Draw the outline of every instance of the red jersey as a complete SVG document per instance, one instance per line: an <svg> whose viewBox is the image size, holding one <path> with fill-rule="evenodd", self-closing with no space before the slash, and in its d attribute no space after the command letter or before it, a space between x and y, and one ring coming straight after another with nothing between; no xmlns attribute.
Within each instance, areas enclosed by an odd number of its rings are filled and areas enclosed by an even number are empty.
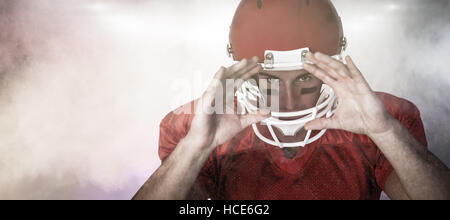
<svg viewBox="0 0 450 220"><path fill-rule="evenodd" d="M385 181L393 169L391 165L374 143L366 135L359 135L339 130L328 130L323 137L301 149L293 159L286 158L282 150L278 147L267 144L257 138L250 126L229 141L215 149L204 166L197 180L213 200L289 200L293 199L308 200L322 199L345 200L363 199L378 200L384 188ZM408 101L383 93L377 93L390 113L398 120L422 143L426 146L427 142L419 111L415 105ZM159 155L162 161L167 158L182 138L186 136L189 130L193 115L189 114L176 114L172 112L163 119L160 126Z"/></svg>

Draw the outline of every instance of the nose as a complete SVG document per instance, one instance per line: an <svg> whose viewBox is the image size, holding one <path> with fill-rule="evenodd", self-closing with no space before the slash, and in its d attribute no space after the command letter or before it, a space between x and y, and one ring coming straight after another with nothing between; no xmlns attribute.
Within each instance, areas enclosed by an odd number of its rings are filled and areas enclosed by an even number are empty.
<svg viewBox="0 0 450 220"><path fill-rule="evenodd" d="M293 92L293 88L291 85L287 84L283 92L284 95L283 95L282 99L284 103L284 111L295 111L296 107L296 99L294 90Z"/></svg>

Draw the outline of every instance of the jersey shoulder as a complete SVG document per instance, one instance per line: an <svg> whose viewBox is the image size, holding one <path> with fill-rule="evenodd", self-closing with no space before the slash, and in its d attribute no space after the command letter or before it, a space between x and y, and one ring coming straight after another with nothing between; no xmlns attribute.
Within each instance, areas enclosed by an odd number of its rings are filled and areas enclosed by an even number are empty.
<svg viewBox="0 0 450 220"><path fill-rule="evenodd" d="M416 105L410 101L406 99L397 97L391 94L380 92L376 92L377 95L383 103L388 111L392 115L396 118L396 119L401 120L406 117L418 117L419 111Z"/></svg>
<svg viewBox="0 0 450 220"><path fill-rule="evenodd" d="M183 139L187 134L190 128L193 117L194 116L193 112L194 101L192 101L172 111L165 116L162 120L159 127L160 129L159 142L159 156L162 161L170 155L176 147L182 138Z"/></svg>
<svg viewBox="0 0 450 220"><path fill-rule="evenodd" d="M187 103L168 113L162 120L160 124L160 127L175 131L182 131L187 132L189 129L191 123L194 116L194 111L195 101L190 101L192 102Z"/></svg>

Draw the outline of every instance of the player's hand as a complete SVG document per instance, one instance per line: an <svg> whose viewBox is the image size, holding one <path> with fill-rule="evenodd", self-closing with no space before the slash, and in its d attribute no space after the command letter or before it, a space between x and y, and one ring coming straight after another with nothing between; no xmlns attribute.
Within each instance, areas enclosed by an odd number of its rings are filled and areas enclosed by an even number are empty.
<svg viewBox="0 0 450 220"><path fill-rule="evenodd" d="M347 65L321 53L308 53L307 58L315 65L305 64L304 68L309 72L334 89L338 101L338 105L335 113L333 117L329 119L317 119L308 123L305 127L311 130L332 129L345 130L353 133L364 134L369 136L382 133L387 132L392 128L393 117L389 113L381 101L373 91L350 57L346 56Z"/></svg>
<svg viewBox="0 0 450 220"><path fill-rule="evenodd" d="M262 70L262 66L258 64L258 56L249 60L245 59L238 63L228 68L221 67L210 84L208 88L197 102L195 109L195 115L189 132L187 138L204 149L212 149L224 143L252 124L262 121L270 116L270 112L264 110L253 114L239 115L234 107L234 98L236 89L240 87L244 81L246 81ZM217 104L223 104L223 112L218 112ZM235 83L226 83L226 80L235 80ZM216 100L218 97L223 97L223 100ZM227 86L234 88L225 88ZM227 90L229 94L225 94Z"/></svg>

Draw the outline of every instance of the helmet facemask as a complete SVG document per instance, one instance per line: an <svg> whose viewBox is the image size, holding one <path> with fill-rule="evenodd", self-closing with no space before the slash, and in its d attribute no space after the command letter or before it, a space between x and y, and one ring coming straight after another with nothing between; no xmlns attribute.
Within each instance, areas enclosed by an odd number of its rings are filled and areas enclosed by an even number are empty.
<svg viewBox="0 0 450 220"><path fill-rule="evenodd" d="M333 89L327 85L323 83L320 95L316 105L312 108L300 111L290 112L286 112L272 111L271 117L262 121L261 125L267 126L271 137L264 136L259 130L257 124L252 125L254 131L257 137L263 141L271 145L277 146L281 148L298 147L303 147L316 141L324 135L326 131L325 129L314 135L312 130L308 130L304 140L300 142L285 143L281 142L279 137L276 134L274 128L278 128L284 136L293 137L309 122L319 118L330 118L334 114L336 99ZM309 52L309 48L287 51L278 51L266 50L264 63L260 63L266 71L290 71L303 69L303 63L307 62L305 58L306 53ZM269 107L268 105L267 95L262 92L255 80L250 80L246 82L237 90L236 95L238 103L239 112L243 114L256 112L260 109ZM337 55L332 58L342 61L341 55ZM294 120L283 120L283 118L297 118ZM274 101L278 104L278 99ZM273 110L273 104L271 107Z"/></svg>

